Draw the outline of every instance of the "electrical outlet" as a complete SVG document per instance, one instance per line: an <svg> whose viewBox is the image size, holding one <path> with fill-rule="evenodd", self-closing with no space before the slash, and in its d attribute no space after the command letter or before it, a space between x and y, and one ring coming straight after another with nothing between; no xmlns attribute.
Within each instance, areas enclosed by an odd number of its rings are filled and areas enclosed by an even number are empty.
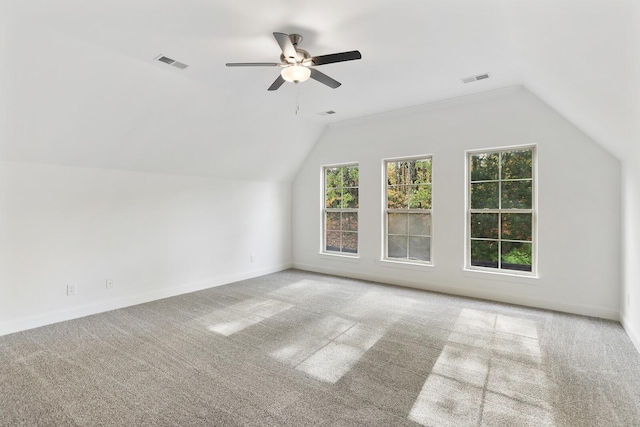
<svg viewBox="0 0 640 427"><path fill-rule="evenodd" d="M255 256L254 255L250 255L250 262L253 263L255 259Z"/></svg>
<svg viewBox="0 0 640 427"><path fill-rule="evenodd" d="M106 279L106 288L109 289L113 288L113 279Z"/></svg>
<svg viewBox="0 0 640 427"><path fill-rule="evenodd" d="M75 284L68 284L67 287L67 295L69 296L78 294L77 293L77 288Z"/></svg>

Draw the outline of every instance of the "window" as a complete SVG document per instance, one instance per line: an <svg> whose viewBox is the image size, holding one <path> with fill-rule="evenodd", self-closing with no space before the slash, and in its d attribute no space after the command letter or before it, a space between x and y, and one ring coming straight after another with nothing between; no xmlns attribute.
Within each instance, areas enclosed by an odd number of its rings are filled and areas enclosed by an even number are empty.
<svg viewBox="0 0 640 427"><path fill-rule="evenodd" d="M385 259L425 263L431 263L432 193L432 165L431 156L411 159L389 160L385 162L386 178L386 196Z"/></svg>
<svg viewBox="0 0 640 427"><path fill-rule="evenodd" d="M347 165L345 166L336 166L324 167L324 236L323 251L329 253L358 254L358 208L359 204L358 197L359 173L358 165Z"/></svg>
<svg viewBox="0 0 640 427"><path fill-rule="evenodd" d="M534 247L535 214L534 147L525 147L506 150L468 153L468 177L469 181L467 222L468 230L467 267L473 269L488 269L510 271L535 272Z"/></svg>

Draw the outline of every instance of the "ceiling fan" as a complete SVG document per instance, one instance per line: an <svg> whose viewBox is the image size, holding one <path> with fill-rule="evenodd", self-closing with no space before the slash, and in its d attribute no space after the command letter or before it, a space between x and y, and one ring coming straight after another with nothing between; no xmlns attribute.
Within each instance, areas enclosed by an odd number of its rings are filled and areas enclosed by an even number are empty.
<svg viewBox="0 0 640 427"><path fill-rule="evenodd" d="M278 32L274 32L273 34L282 51L279 63L227 63L226 66L231 67L256 66L276 66L282 68L280 75L267 90L272 91L277 90L286 81L292 82L297 84L311 78L334 89L340 86L341 83L312 67L333 63L361 59L361 55L359 51L353 51L317 56L312 57L306 50L298 48L298 44L303 40L302 36L298 34L286 34Z"/></svg>

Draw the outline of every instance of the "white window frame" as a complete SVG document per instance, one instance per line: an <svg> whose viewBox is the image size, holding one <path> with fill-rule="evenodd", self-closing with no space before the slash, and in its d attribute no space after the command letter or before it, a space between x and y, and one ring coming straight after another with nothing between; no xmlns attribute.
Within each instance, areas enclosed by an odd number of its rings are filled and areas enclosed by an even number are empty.
<svg viewBox="0 0 640 427"><path fill-rule="evenodd" d="M382 261L391 262L401 264L409 264L423 266L433 266L433 249L434 245L433 232L434 228L433 211L433 196L434 192L433 179L433 155L430 154L412 156L395 158L383 159L382 163L383 189L383 210L383 217L382 221L383 225L383 236ZM388 163L396 162L422 160L429 159L432 167L431 183L430 181L432 198L430 209L388 209ZM407 258L397 258L388 256L388 240L389 236L388 229L388 221L389 213L427 213L431 215L431 227L429 236L430 240L430 257L429 261L414 260ZM408 233L406 237L412 237ZM424 236L415 236L419 238Z"/></svg>
<svg viewBox="0 0 640 427"><path fill-rule="evenodd" d="M537 232L538 228L537 219L537 195L537 144L528 144L519 146L499 147L466 151L465 186L465 205L466 209L465 222L465 269L471 271L477 271L503 275L538 277L538 258L537 254L538 240ZM471 156L483 153L499 153L500 157L499 164L499 202L501 192L502 178L501 174L502 160L502 154L506 152L527 150L532 149L532 209L471 209L471 179L470 168ZM501 213L530 213L532 217L532 247L531 251L532 259L531 271L507 269L502 268L501 251L498 257L498 268L475 266L471 265L471 213L493 213L498 214L498 223L500 228L502 222ZM497 241L500 249L503 240L499 229ZM494 241L497 239L489 239Z"/></svg>
<svg viewBox="0 0 640 427"><path fill-rule="evenodd" d="M350 162L348 163L325 165L321 166L322 180L321 205L322 209L321 218L322 237L320 254L327 255L352 258L358 258L360 250L359 249L360 244L359 225L360 216L359 213L359 208L326 208L326 196L327 188L326 183L327 169L357 166L360 172L360 166L358 162ZM357 236L358 245L357 245L356 252L330 251L326 250L327 236L327 212L356 213L358 220L358 229L354 232ZM360 181L358 178L358 187L349 187L349 188L358 188L358 207L360 204ZM341 240L342 238L342 229L341 231ZM340 246L342 249L342 240Z"/></svg>

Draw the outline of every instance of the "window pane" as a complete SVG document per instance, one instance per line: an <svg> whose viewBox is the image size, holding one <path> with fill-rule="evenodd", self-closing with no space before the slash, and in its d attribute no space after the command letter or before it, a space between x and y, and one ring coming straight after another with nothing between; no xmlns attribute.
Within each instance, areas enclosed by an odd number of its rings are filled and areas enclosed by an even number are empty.
<svg viewBox="0 0 640 427"><path fill-rule="evenodd" d="M343 183L344 187L358 187L359 183L359 170L358 166L347 167L343 168Z"/></svg>
<svg viewBox="0 0 640 427"><path fill-rule="evenodd" d="M499 178L499 157L498 153L483 153L479 154L471 155L470 163L471 181L496 180Z"/></svg>
<svg viewBox="0 0 640 427"><path fill-rule="evenodd" d="M340 212L327 212L326 215L326 230L331 231L341 230L340 229Z"/></svg>
<svg viewBox="0 0 640 427"><path fill-rule="evenodd" d="M532 241L532 214L512 214L504 213L502 216L501 238L509 240L519 240Z"/></svg>
<svg viewBox="0 0 640 427"><path fill-rule="evenodd" d="M387 184L388 186L393 185L398 185L397 170L396 172L397 164L394 162L387 162L386 169L387 167Z"/></svg>
<svg viewBox="0 0 640 427"><path fill-rule="evenodd" d="M485 183L475 183L471 184L471 209L498 209L499 187L498 182L489 182Z"/></svg>
<svg viewBox="0 0 640 427"><path fill-rule="evenodd" d="M325 194L325 208L341 208L341 189L328 189Z"/></svg>
<svg viewBox="0 0 640 427"><path fill-rule="evenodd" d="M342 208L358 208L359 203L358 198L358 188L346 188L343 190L342 203Z"/></svg>
<svg viewBox="0 0 640 427"><path fill-rule="evenodd" d="M358 214L355 212L342 212L342 219L341 223L343 231L358 231Z"/></svg>
<svg viewBox="0 0 640 427"><path fill-rule="evenodd" d="M407 259L407 236L388 236L388 258L400 258Z"/></svg>
<svg viewBox="0 0 640 427"><path fill-rule="evenodd" d="M409 254L408 258L412 260L430 261L430 237L409 237Z"/></svg>
<svg viewBox="0 0 640 427"><path fill-rule="evenodd" d="M498 241L471 240L471 266L477 266L494 268L498 268Z"/></svg>
<svg viewBox="0 0 640 427"><path fill-rule="evenodd" d="M522 271L532 271L532 243L506 242L502 242L502 255L501 260L503 269L517 270Z"/></svg>
<svg viewBox="0 0 640 427"><path fill-rule="evenodd" d="M532 178L532 149L527 150L506 152L502 156L502 179L519 179Z"/></svg>
<svg viewBox="0 0 640 427"><path fill-rule="evenodd" d="M471 214L471 238L485 238L498 239L498 214L488 213L487 214L481 213Z"/></svg>
<svg viewBox="0 0 640 427"><path fill-rule="evenodd" d="M415 236L431 236L431 214L425 214L411 213L408 217L408 226L409 234Z"/></svg>
<svg viewBox="0 0 640 427"><path fill-rule="evenodd" d="M387 162L387 177L388 185L407 185L409 182L409 167L408 162Z"/></svg>
<svg viewBox="0 0 640 427"><path fill-rule="evenodd" d="M420 160L416 160L411 162L411 183L418 184L431 183L432 175L432 164L430 159L422 159Z"/></svg>
<svg viewBox="0 0 640 427"><path fill-rule="evenodd" d="M422 185L414 185L410 187L409 202L409 209L431 209L431 184L424 184Z"/></svg>
<svg viewBox="0 0 640 427"><path fill-rule="evenodd" d="M341 236L339 231L326 231L326 238L325 251L340 251L341 243Z"/></svg>
<svg viewBox="0 0 640 427"><path fill-rule="evenodd" d="M331 188L336 188L341 187L342 182L341 173L341 168L327 168L326 171L325 187L328 189Z"/></svg>
<svg viewBox="0 0 640 427"><path fill-rule="evenodd" d="M388 209L406 209L408 205L407 203L408 197L408 186L400 186L398 187L388 187L387 192L388 205Z"/></svg>
<svg viewBox="0 0 640 427"><path fill-rule="evenodd" d="M502 183L502 208L505 209L532 209L532 181L508 181Z"/></svg>
<svg viewBox="0 0 640 427"><path fill-rule="evenodd" d="M354 232L343 232L342 235L342 246L343 244L342 252L353 253L357 253L358 241L358 234Z"/></svg>
<svg viewBox="0 0 640 427"><path fill-rule="evenodd" d="M388 213L388 234L399 234L406 235L408 231L408 218L409 214L403 213Z"/></svg>

